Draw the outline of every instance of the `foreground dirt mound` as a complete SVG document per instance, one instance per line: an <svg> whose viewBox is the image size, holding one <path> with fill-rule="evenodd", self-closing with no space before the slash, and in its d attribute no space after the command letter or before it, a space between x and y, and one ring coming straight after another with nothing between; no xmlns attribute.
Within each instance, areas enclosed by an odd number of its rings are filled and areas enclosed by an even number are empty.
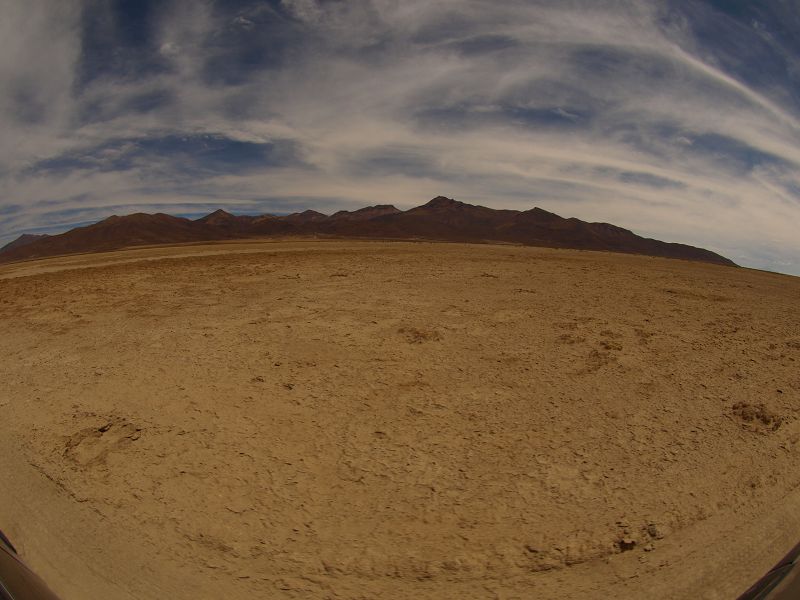
<svg viewBox="0 0 800 600"><path fill-rule="evenodd" d="M0 376L5 388L0 410L5 445L0 475L16 492L0 509L0 527L11 532L28 558L65 598L191 597L404 598L642 597L645 592L678 597L728 597L743 590L786 549L776 535L800 537L785 521L777 535L768 524L777 507L791 507L800 478L796 465L800 453L798 280L777 275L653 258L517 247L365 242L279 242L142 250L8 266L0 270Z"/></svg>

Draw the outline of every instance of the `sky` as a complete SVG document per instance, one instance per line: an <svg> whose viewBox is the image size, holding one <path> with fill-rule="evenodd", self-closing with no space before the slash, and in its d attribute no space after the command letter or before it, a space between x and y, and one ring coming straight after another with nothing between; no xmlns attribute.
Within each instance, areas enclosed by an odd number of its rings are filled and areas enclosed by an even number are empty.
<svg viewBox="0 0 800 600"><path fill-rule="evenodd" d="M139 0L0 0L0 246L23 233L59 232L115 214L158 212L197 217L221 207L236 214L286 213L310 208L326 212L389 203L407 209L440 195L483 206L525 210L537 206L565 216L617 224L642 235L709 248L745 266L800 275L800 14L793 0Z"/></svg>

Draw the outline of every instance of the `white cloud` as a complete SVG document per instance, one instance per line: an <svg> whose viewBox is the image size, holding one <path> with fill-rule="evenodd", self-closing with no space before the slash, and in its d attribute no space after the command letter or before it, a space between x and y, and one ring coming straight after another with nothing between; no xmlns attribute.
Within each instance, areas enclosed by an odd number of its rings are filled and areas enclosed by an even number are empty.
<svg viewBox="0 0 800 600"><path fill-rule="evenodd" d="M76 96L72 85L80 48L77 5L67 3L54 18L45 8L53 3L33 2L32 19L19 10L3 21L4 58L0 58L0 84L29 78L38 97L52 98L46 117L34 126L23 124L13 114L13 100L4 95L0 119L7 133L0 142L1 202L26 206L0 222L0 238L54 219L66 226L62 210L87 209L80 217L103 216L106 205L181 207L215 202L248 204L262 198L343 199L359 203L391 202L407 207L442 193L490 206L528 208L535 204L569 216L613 222L651 236L711 247L747 264L800 272L800 244L792 224L800 221L800 131L796 109L778 87L758 90L706 60L687 23L674 18L666 27L663 8L658 2L489 2L484 0L315 2L311 0L283 0L304 35L283 60L224 86L208 79L209 60L230 23L257 34L265 20L263 9L225 17L206 2L173 1L161 14L156 46L171 68L142 79L99 80ZM208 132L251 144L294 139L309 166L276 167L264 173L215 174L188 191L173 185L144 158L128 170L25 174L35 161L102 146L103 142ZM132 98L163 94L164 104L142 113L127 109ZM106 107L103 121L79 124L74 115L93 105ZM116 144L91 155L109 165L123 149ZM30 67L21 70L13 55L31 53ZM375 155L383 167L371 173L368 168ZM753 35L769 36L761 24Z"/></svg>
<svg viewBox="0 0 800 600"><path fill-rule="evenodd" d="M176 43L170 42L164 42L160 47L160 51L164 56L171 57L175 56L179 53L180 49Z"/></svg>

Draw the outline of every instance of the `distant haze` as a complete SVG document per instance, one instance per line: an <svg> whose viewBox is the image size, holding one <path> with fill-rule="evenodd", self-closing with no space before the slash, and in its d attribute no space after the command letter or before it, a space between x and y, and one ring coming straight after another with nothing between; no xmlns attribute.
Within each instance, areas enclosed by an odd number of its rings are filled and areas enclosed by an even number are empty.
<svg viewBox="0 0 800 600"><path fill-rule="evenodd" d="M675 0L493 1L138 0L0 0L0 246L25 233L55 233L116 214L160 212L196 217L221 207L235 214L284 214L309 208L328 213L375 204L393 204L405 210L439 194L492 208L530 209L535 206L588 221L608 221L645 236L705 247L744 265L800 275L800 13L790 1Z"/></svg>

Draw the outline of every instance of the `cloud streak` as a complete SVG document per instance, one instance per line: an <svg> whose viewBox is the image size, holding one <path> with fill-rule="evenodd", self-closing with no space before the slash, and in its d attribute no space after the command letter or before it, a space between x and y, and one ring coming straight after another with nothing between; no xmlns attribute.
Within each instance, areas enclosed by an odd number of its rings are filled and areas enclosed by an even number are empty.
<svg viewBox="0 0 800 600"><path fill-rule="evenodd" d="M440 194L494 207L527 208L536 205L569 216L613 222L652 237L706 246L746 265L800 274L800 123L800 63L794 43L800 20L776 1L734 13L715 2L592 1L490 2L484 0L319 2L311 0L212 2L58 2L36 0L14 8L2 26L7 51L0 61L0 123L6 133L0 142L0 242L26 231L58 228L128 210L161 210L192 215L220 205L239 212L288 211L302 207L330 210L380 202L408 207Z"/></svg>

